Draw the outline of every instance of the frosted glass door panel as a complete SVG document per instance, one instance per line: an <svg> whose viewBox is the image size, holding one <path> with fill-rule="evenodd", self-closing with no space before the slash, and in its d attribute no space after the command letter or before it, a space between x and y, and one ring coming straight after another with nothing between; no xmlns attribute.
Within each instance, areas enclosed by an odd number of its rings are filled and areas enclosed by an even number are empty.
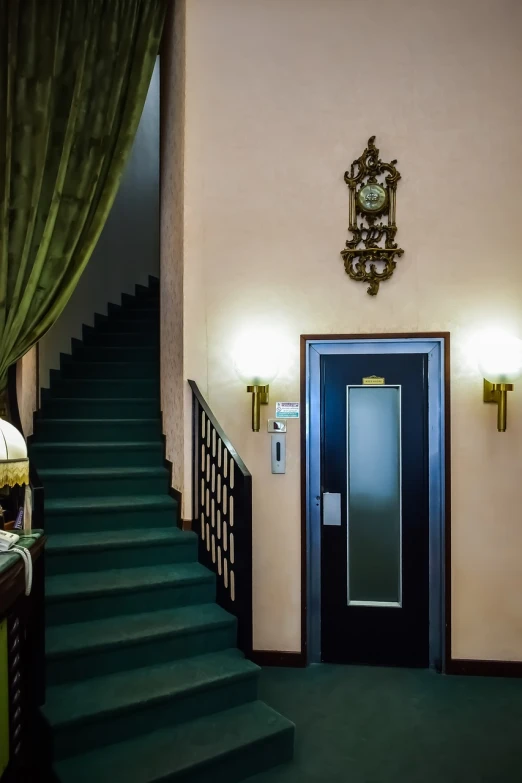
<svg viewBox="0 0 522 783"><path fill-rule="evenodd" d="M401 578L401 439L400 386L347 386L347 393L347 574L347 605L401 606Z"/></svg>

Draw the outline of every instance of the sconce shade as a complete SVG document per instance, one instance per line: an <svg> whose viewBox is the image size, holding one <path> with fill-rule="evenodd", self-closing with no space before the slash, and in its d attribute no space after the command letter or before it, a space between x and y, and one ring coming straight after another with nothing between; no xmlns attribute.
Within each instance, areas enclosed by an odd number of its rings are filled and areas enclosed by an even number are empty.
<svg viewBox="0 0 522 783"><path fill-rule="evenodd" d="M18 484L29 484L29 461L27 457L27 448L25 440L21 433L10 423L0 418L0 487L7 485L12 487Z"/></svg>
<svg viewBox="0 0 522 783"><path fill-rule="evenodd" d="M481 341L478 353L478 361L480 370L484 378L493 383L511 383L522 375L522 341L512 336L501 334L493 334Z"/></svg>
<svg viewBox="0 0 522 783"><path fill-rule="evenodd" d="M237 341L234 350L233 357L236 373L245 384L256 386L268 385L276 377L279 367L277 351L271 339L263 333L252 332L243 334Z"/></svg>

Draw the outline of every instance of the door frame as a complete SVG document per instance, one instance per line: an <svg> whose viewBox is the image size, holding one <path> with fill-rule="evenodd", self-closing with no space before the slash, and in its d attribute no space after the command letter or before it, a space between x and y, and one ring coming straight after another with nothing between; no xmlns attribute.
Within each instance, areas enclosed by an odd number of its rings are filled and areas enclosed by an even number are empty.
<svg viewBox="0 0 522 783"><path fill-rule="evenodd" d="M320 431L320 360L323 355L387 353L391 354L424 353L428 355L428 391L429 397L428 420L430 436L429 445L429 566L430 576L429 595L430 632L429 637L430 667L445 672L451 657L451 465L450 442L450 332L419 333L327 335L301 335L301 400L304 413L301 420L301 622L302 654L307 664L321 661L321 509L316 500L321 488Z"/></svg>

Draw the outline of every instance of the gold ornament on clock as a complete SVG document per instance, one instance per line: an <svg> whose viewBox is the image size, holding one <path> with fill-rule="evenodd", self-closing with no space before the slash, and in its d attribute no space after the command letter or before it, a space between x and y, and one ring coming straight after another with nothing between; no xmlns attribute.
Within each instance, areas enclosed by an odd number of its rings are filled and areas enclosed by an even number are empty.
<svg viewBox="0 0 522 783"><path fill-rule="evenodd" d="M401 176L395 167L396 159L386 164L379 159L379 149L375 147L375 136L371 136L363 154L352 163L350 172L345 172L344 178L349 188L349 230L352 234L352 238L346 242L346 248L341 253L345 266L346 273L354 280L369 283L367 293L374 296L378 293L380 283L390 278L396 267L396 258L402 256L404 251L394 242L397 231L396 220L396 196L397 184ZM387 224L377 220L387 216ZM362 222L357 223L359 216Z"/></svg>

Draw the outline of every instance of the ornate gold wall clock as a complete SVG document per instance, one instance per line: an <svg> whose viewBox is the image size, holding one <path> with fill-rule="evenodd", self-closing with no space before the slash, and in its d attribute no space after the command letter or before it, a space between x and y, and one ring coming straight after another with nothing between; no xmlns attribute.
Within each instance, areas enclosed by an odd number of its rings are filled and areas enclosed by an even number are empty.
<svg viewBox="0 0 522 783"><path fill-rule="evenodd" d="M350 172L345 172L344 178L349 188L349 230L352 234L352 238L346 242L346 248L341 252L346 272L352 280L370 283L366 293L374 296L378 293L380 283L390 278L395 270L397 263L395 259L403 255L403 250L394 242L397 230L396 222L396 196L397 184L401 176L395 167L396 159L386 164L379 159L379 149L375 147L375 136L371 136L363 154L352 163ZM387 224L377 220L386 216ZM359 216L362 221L357 225Z"/></svg>

